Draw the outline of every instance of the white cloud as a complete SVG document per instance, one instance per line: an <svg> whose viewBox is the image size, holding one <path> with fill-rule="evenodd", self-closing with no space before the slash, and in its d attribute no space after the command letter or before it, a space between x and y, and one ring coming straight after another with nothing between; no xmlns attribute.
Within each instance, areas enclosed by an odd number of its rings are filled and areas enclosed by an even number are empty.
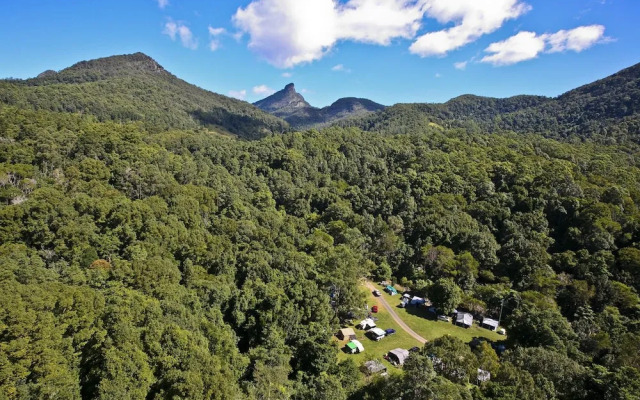
<svg viewBox="0 0 640 400"><path fill-rule="evenodd" d="M534 58L545 49L545 42L543 38L539 36L534 32L523 31L503 41L493 43L486 48L485 51L493 54L482 57L481 62L488 63L495 65L509 65Z"/></svg>
<svg viewBox="0 0 640 400"><path fill-rule="evenodd" d="M211 51L215 51L220 48L221 44L220 39L219 41L218 36L222 35L227 33L226 29L222 28L214 28L210 26L208 26L208 30L210 38L209 44L209 48Z"/></svg>
<svg viewBox="0 0 640 400"><path fill-rule="evenodd" d="M332 0L258 0L251 3L245 8L239 8L233 18L234 23L243 31L250 35L249 47L270 63L278 67L291 67L297 64L311 61L321 58L324 54L338 39L336 35L336 22L334 4Z"/></svg>
<svg viewBox="0 0 640 400"><path fill-rule="evenodd" d="M552 53L570 51L580 52L598 43L609 40L604 37L604 33L605 27L600 25L592 25L590 26L583 26L570 30L563 30L550 34L541 34L539 35L534 32L523 31L503 41L492 43L484 51L490 54L482 58L480 62L489 63L498 66L509 65L535 58L541 53Z"/></svg>
<svg viewBox="0 0 640 400"><path fill-rule="evenodd" d="M221 45L219 41L220 40L212 39L209 43L209 49L213 52L219 49Z"/></svg>
<svg viewBox="0 0 640 400"><path fill-rule="evenodd" d="M192 33L190 29L185 25L181 22L168 21L165 25L165 28L162 33L168 35L174 42L177 36L184 47L194 50L198 48L198 41L194 38Z"/></svg>
<svg viewBox="0 0 640 400"><path fill-rule="evenodd" d="M230 90L228 93L229 96L240 100L244 100L246 97L247 91L243 89L244 90L235 91L237 90Z"/></svg>
<svg viewBox="0 0 640 400"><path fill-rule="evenodd" d="M288 78L292 77L292 73L290 72L285 72L280 75L283 77Z"/></svg>
<svg viewBox="0 0 640 400"><path fill-rule="evenodd" d="M569 50L580 52L592 46L602 40L604 35L605 27L601 25L591 25L589 26L583 26L570 30L561 30L554 34L544 35L547 42L550 47L549 52L563 52Z"/></svg>
<svg viewBox="0 0 640 400"><path fill-rule="evenodd" d="M344 3L333 0L255 0L244 8L239 8L232 19L239 29L250 36L249 47L274 66L285 68L320 59L340 40L351 40L388 46L393 38L411 38L415 36L424 13L422 3L427 0L350 0Z"/></svg>
<svg viewBox="0 0 640 400"><path fill-rule="evenodd" d="M468 63L468 61L463 61L459 62L455 62L454 64L454 67L459 70L465 70Z"/></svg>
<svg viewBox="0 0 640 400"><path fill-rule="evenodd" d="M337 0L253 0L250 4L237 10L232 20L241 31L249 35L249 48L275 66L284 68L321 59L340 39L388 46L394 38L415 39L425 17L435 18L441 24L455 24L451 28L429 32L417 38L410 47L410 51L421 56L443 55L501 27L506 20L516 18L531 8L520 0L349 0L341 2Z"/></svg>
<svg viewBox="0 0 640 400"><path fill-rule="evenodd" d="M169 1L167 0L157 0L159 8L163 9L167 6L169 5Z"/></svg>
<svg viewBox="0 0 640 400"><path fill-rule="evenodd" d="M442 56L453 50L459 48L476 40L483 35L493 32L502 26L505 21L519 17L530 10L530 6L518 0L425 0L427 14L436 19L442 24L455 23L453 27L446 29L427 33L419 37L409 48L409 51L422 57L431 56Z"/></svg>
<svg viewBox="0 0 640 400"><path fill-rule="evenodd" d="M214 28L210 26L208 26L208 31L211 36L218 36L226 33L226 29L224 28Z"/></svg>
<svg viewBox="0 0 640 400"><path fill-rule="evenodd" d="M240 31L236 32L231 35L238 43L241 40L244 34L244 32Z"/></svg>
<svg viewBox="0 0 640 400"><path fill-rule="evenodd" d="M275 90L265 85L261 85L257 86L254 86L252 89L253 93L257 95L264 95L268 96L276 92Z"/></svg>
<svg viewBox="0 0 640 400"><path fill-rule="evenodd" d="M331 68L332 71L337 72L343 72L350 73L351 71L351 70L347 68L342 64L337 64Z"/></svg>

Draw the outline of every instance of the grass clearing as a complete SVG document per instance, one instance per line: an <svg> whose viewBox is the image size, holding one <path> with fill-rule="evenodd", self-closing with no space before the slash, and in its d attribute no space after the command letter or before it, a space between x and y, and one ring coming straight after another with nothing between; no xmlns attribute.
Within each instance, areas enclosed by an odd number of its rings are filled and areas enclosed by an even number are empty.
<svg viewBox="0 0 640 400"><path fill-rule="evenodd" d="M482 328L476 325L474 320L474 325L468 329L456 326L451 322L438 321L435 314L429 313L425 307L417 307L409 305L408 307L404 308L397 307L401 299L401 294L392 296L382 290L384 288L375 282L374 284L382 293L382 295L392 307L396 307L395 310L398 315L410 328L423 337L430 341L445 335L450 335L458 338L467 343L471 341L476 337L482 337L494 341L504 340L505 336L500 335L487 329Z"/></svg>
<svg viewBox="0 0 640 400"><path fill-rule="evenodd" d="M401 348L408 349L421 344L398 326L379 300L367 290L368 294L367 301L369 308L374 305L378 305L378 313L371 314L379 319L376 322L377 326L383 330L390 328L395 329L396 333L377 341L372 340L365 336L365 331L356 329L354 325L349 325L356 333L357 338L363 345L365 349L364 353L352 354L347 354L342 350L349 340L339 341L334 335L334 340L338 343L340 348L338 355L338 361L349 358L353 359L359 366L367 361L376 359L382 362L387 368L390 374L402 372L400 368L394 366L382 358L389 351L396 348ZM360 322L355 320L356 324Z"/></svg>

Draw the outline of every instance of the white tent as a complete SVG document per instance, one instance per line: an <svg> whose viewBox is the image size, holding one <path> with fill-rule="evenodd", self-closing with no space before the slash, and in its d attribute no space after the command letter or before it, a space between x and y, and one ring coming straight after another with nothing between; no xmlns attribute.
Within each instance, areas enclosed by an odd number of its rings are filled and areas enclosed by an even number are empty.
<svg viewBox="0 0 640 400"><path fill-rule="evenodd" d="M497 330L499 324L498 321L494 320L490 318L483 318L481 325L486 328L493 331Z"/></svg>
<svg viewBox="0 0 640 400"><path fill-rule="evenodd" d="M380 340L382 338L386 335L384 330L380 329L381 328L374 327L368 331L369 334L373 336L376 340Z"/></svg>
<svg viewBox="0 0 640 400"><path fill-rule="evenodd" d="M467 328L472 326L473 319L472 315L468 313L458 312L456 320L456 325L467 327Z"/></svg>
<svg viewBox="0 0 640 400"><path fill-rule="evenodd" d="M370 318L367 318L359 323L357 326L362 329L367 330L371 328L375 328L376 326L375 322Z"/></svg>

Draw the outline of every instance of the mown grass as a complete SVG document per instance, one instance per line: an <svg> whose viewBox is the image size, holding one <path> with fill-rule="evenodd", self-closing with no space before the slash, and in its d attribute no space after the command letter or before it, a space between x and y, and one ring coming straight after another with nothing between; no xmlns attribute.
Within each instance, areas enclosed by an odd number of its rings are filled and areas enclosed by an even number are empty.
<svg viewBox="0 0 640 400"><path fill-rule="evenodd" d="M389 351L396 348L401 348L408 349L415 346L422 346L419 342L399 327L388 313L378 298L374 297L367 289L368 294L367 301L370 309L374 305L378 305L379 312L372 315L378 318L376 322L377 326L383 330L390 328L395 329L396 333L377 341L372 340L365 336L365 331L356 329L353 325L348 326L354 328L357 338L363 345L366 351L356 354L348 354L342 351L348 340L340 341L334 336L334 338L339 344L340 350L338 356L338 360L349 358L353 359L359 367L366 361L375 359L381 361L387 368L390 373L399 373L401 369L384 360L383 356ZM355 321L356 324L361 321Z"/></svg>
<svg viewBox="0 0 640 400"><path fill-rule="evenodd" d="M382 295L395 310L398 315L410 328L429 341L445 335L450 335L458 338L467 343L471 341L476 337L482 337L494 341L504 340L505 336L500 335L487 329L482 328L477 325L475 320L473 326L469 328L458 327L451 322L437 321L435 315L428 312L425 307L417 307L409 305L407 308L396 307L400 304L401 298L401 294L392 296L383 291L383 287L374 282L374 284L382 293Z"/></svg>

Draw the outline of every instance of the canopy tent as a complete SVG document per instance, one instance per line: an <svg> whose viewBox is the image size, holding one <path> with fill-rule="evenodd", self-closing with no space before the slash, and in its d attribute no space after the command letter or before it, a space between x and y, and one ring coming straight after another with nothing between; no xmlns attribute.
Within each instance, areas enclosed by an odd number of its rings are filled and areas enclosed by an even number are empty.
<svg viewBox="0 0 640 400"><path fill-rule="evenodd" d="M359 340L352 340L346 344L347 347L350 351L350 353L359 353L364 351L364 347Z"/></svg>
<svg viewBox="0 0 640 400"><path fill-rule="evenodd" d="M378 373L383 373L387 371L387 367L383 365L380 361L376 360L372 360L365 362L362 368L363 372L368 373L366 374L370 375Z"/></svg>
<svg viewBox="0 0 640 400"><path fill-rule="evenodd" d="M375 328L376 326L375 322L370 318L368 318L362 321L356 326L360 328L360 329L367 330L371 328Z"/></svg>
<svg viewBox="0 0 640 400"><path fill-rule="evenodd" d="M467 327L467 328L472 326L473 321L473 317L472 315L468 313L458 312L456 319L456 325Z"/></svg>
<svg viewBox="0 0 640 400"><path fill-rule="evenodd" d="M351 328L343 328L342 330L341 328L337 335L340 340L355 339L356 337L355 331Z"/></svg>
<svg viewBox="0 0 640 400"><path fill-rule="evenodd" d="M374 327L368 331L368 333L376 338L381 338L385 336L386 335L384 330L380 329L381 328Z"/></svg>
<svg viewBox="0 0 640 400"><path fill-rule="evenodd" d="M389 351L388 355L391 361L392 361L400 365L403 365L405 361L409 356L409 351L405 349L399 348L397 348L390 351Z"/></svg>
<svg viewBox="0 0 640 400"><path fill-rule="evenodd" d="M483 318L481 325L486 328L493 331L497 330L499 324L498 321L494 320L490 318Z"/></svg>

